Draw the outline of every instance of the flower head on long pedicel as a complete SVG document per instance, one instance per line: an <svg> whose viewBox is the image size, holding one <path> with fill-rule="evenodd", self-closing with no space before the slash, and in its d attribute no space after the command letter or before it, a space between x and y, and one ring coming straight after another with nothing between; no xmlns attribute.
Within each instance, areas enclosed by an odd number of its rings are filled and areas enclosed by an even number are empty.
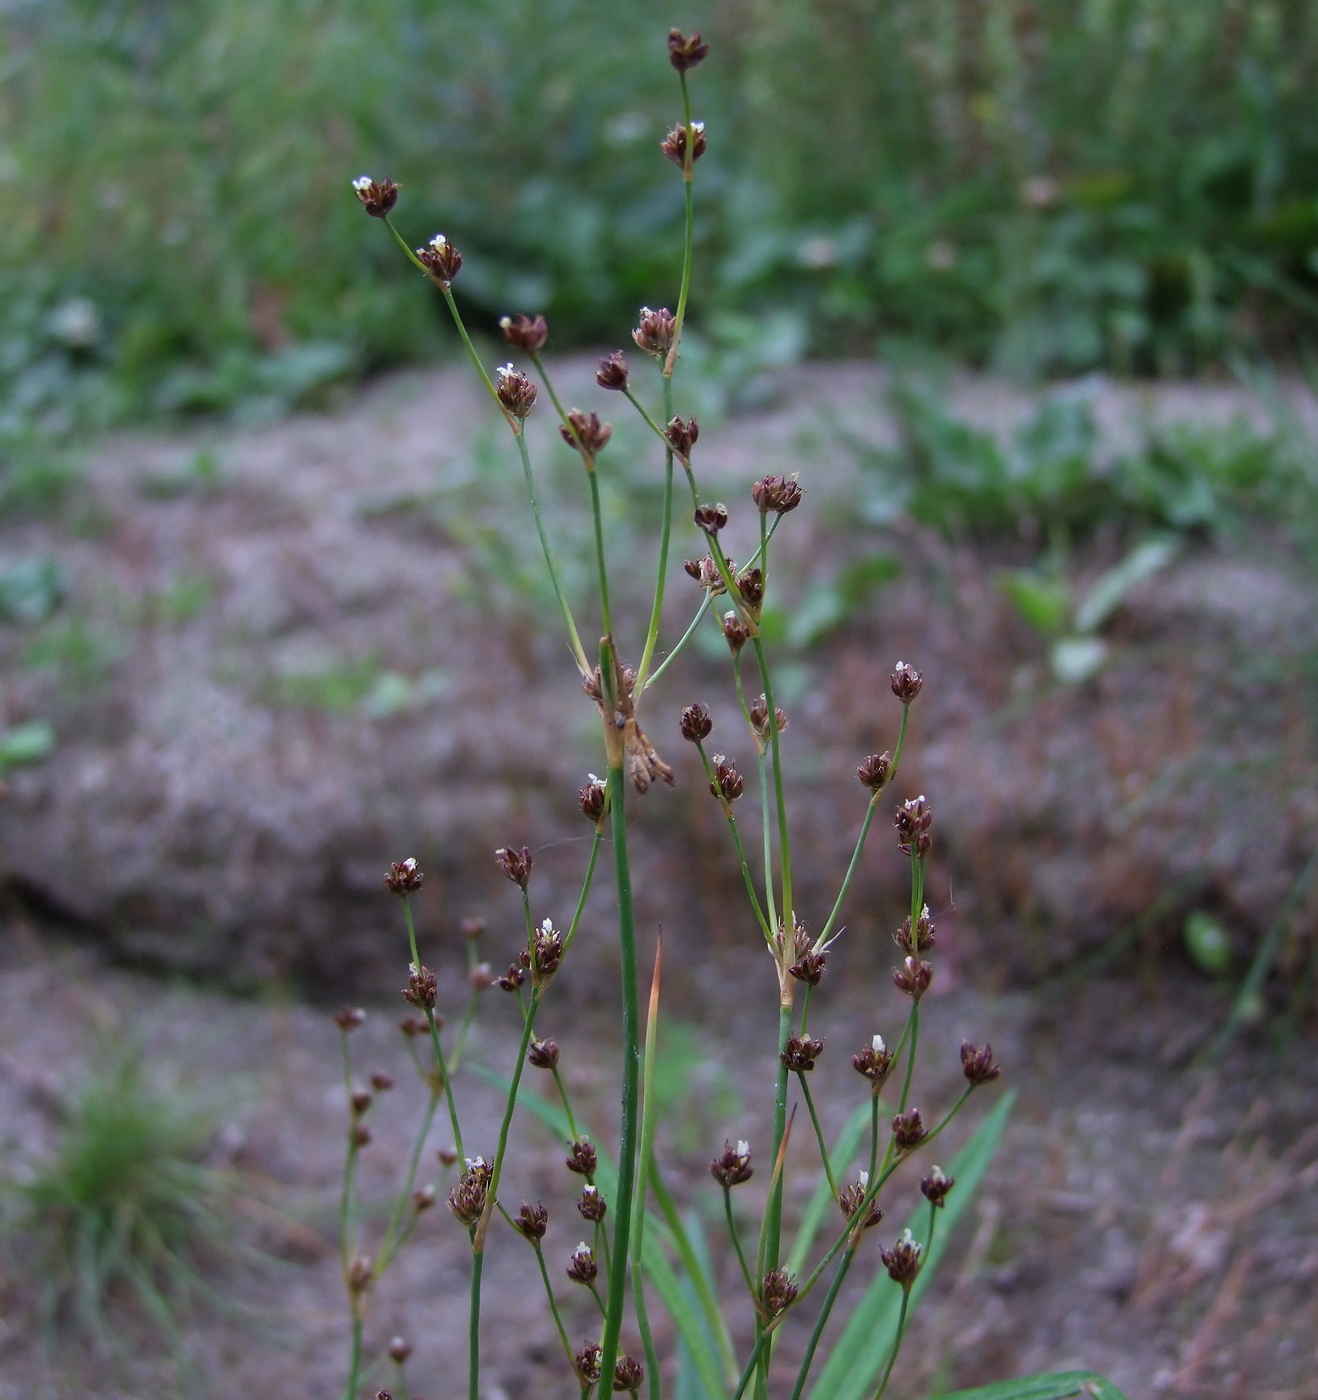
<svg viewBox="0 0 1318 1400"><path fill-rule="evenodd" d="M867 756L857 769L857 775L862 784L875 793L881 791L888 781L891 768L891 755L887 752Z"/></svg>
<svg viewBox="0 0 1318 1400"><path fill-rule="evenodd" d="M914 937L912 939L912 928L909 914L893 935L894 940L900 948L908 954L918 954L933 948L936 943L937 929L929 914L928 906L926 904L916 922Z"/></svg>
<svg viewBox="0 0 1318 1400"><path fill-rule="evenodd" d="M501 405L514 417L521 421L527 418L535 405L538 394L538 386L524 373L510 363L496 369L496 392Z"/></svg>
<svg viewBox="0 0 1318 1400"><path fill-rule="evenodd" d="M722 755L713 755L714 780L710 785L711 794L729 803L739 799L744 790L744 780L738 772L734 764Z"/></svg>
<svg viewBox="0 0 1318 1400"><path fill-rule="evenodd" d="M788 1070L802 1073L812 1071L816 1061L822 1053L824 1047L823 1042L807 1035L790 1037L786 1042L780 1058Z"/></svg>
<svg viewBox="0 0 1318 1400"><path fill-rule="evenodd" d="M437 999L437 980L435 972L423 966L419 967L415 964L410 964L408 985L401 993L405 1000L422 1010L433 1010Z"/></svg>
<svg viewBox="0 0 1318 1400"><path fill-rule="evenodd" d="M579 1243L570 1257L570 1262L566 1272L569 1279L584 1286L592 1285L598 1274L598 1268L593 1249L583 1241Z"/></svg>
<svg viewBox="0 0 1318 1400"><path fill-rule="evenodd" d="M910 1151L920 1146L928 1136L918 1109L912 1108L894 1116L892 1120L892 1131L895 1144L900 1151Z"/></svg>
<svg viewBox="0 0 1318 1400"><path fill-rule="evenodd" d="M514 316L504 316L500 319L499 324L508 343L515 348L533 357L539 353L547 338L548 330L547 323L543 314L532 317L519 313Z"/></svg>
<svg viewBox="0 0 1318 1400"><path fill-rule="evenodd" d="M713 723L709 708L702 703L697 703L684 708L681 713L679 724L682 737L693 743L701 743L712 731Z"/></svg>
<svg viewBox="0 0 1318 1400"><path fill-rule="evenodd" d="M794 473L791 477L769 475L755 482L751 488L753 500L763 514L773 512L781 516L795 509L801 502L804 493Z"/></svg>
<svg viewBox="0 0 1318 1400"><path fill-rule="evenodd" d="M365 1013L363 1009L344 1006L333 1012L333 1019L340 1030L346 1034L355 1030L361 1026L365 1019Z"/></svg>
<svg viewBox="0 0 1318 1400"><path fill-rule="evenodd" d="M538 1202L533 1208L528 1201L523 1200L517 1215L513 1221L514 1227L530 1242L535 1244L544 1237L547 1227L548 1214L543 1204Z"/></svg>
<svg viewBox="0 0 1318 1400"><path fill-rule="evenodd" d="M587 1138L575 1140L571 1145L571 1151L565 1163L570 1171L589 1178L594 1174L598 1161L596 1149Z"/></svg>
<svg viewBox="0 0 1318 1400"><path fill-rule="evenodd" d="M839 1205L845 1219L849 1221L855 1220L861 1211L869 1185L869 1173L861 1170L857 1183L842 1190L839 1196ZM863 1216L859 1221L861 1229L871 1229L884 1218L884 1211L877 1205L877 1200L871 1199L865 1208Z"/></svg>
<svg viewBox="0 0 1318 1400"><path fill-rule="evenodd" d="M409 858L401 862L393 862L384 877L384 882L390 893L403 897L421 888L424 878L415 858Z"/></svg>
<svg viewBox="0 0 1318 1400"><path fill-rule="evenodd" d="M554 1039L533 1039L529 1044L527 1056L528 1063L537 1068L548 1071L556 1069L559 1062L560 1048Z"/></svg>
<svg viewBox="0 0 1318 1400"><path fill-rule="evenodd" d="M926 856L931 844L932 811L927 805L924 794L903 803L895 812L894 821L899 837L899 851L910 856L913 852L921 857Z"/></svg>
<svg viewBox="0 0 1318 1400"><path fill-rule="evenodd" d="M784 1311L794 1300L799 1290L793 1276L785 1269L776 1267L765 1274L761 1288L761 1301L764 1312L768 1317L773 1317Z"/></svg>
<svg viewBox="0 0 1318 1400"><path fill-rule="evenodd" d="M604 1219L607 1209L607 1203L593 1184L587 1184L583 1189L582 1194L577 1203L577 1208L582 1217L593 1222L598 1222Z"/></svg>
<svg viewBox="0 0 1318 1400"><path fill-rule="evenodd" d="M772 732L783 733L788 727L789 722L783 707L775 707L773 726L769 724L768 707L765 698L762 694L758 699L751 703L748 710L750 725L763 744L770 741Z"/></svg>
<svg viewBox="0 0 1318 1400"><path fill-rule="evenodd" d="M399 186L387 177L383 177L378 181L367 175L362 175L352 182L353 190L366 212L371 216L377 218L385 218L397 202Z"/></svg>
<svg viewBox="0 0 1318 1400"><path fill-rule="evenodd" d="M588 1340L575 1354L574 1361L579 1375L588 1385L598 1381L600 1376L601 1358L601 1348L598 1343Z"/></svg>
<svg viewBox="0 0 1318 1400"><path fill-rule="evenodd" d="M391 1339L388 1348L388 1354L395 1363L401 1366L409 1359L413 1351L413 1347L404 1337L396 1336Z"/></svg>
<svg viewBox="0 0 1318 1400"><path fill-rule="evenodd" d="M593 457L606 446L612 435L611 423L602 423L594 411L588 415L574 408L566 415L567 423L560 426L560 432L567 445L578 451L584 450L588 455Z"/></svg>
<svg viewBox="0 0 1318 1400"><path fill-rule="evenodd" d="M921 673L905 661L898 661L890 679L891 687L894 694L904 705L909 705L920 692L922 685Z"/></svg>
<svg viewBox="0 0 1318 1400"><path fill-rule="evenodd" d="M887 1048L882 1036L875 1033L869 1046L852 1056L852 1064L856 1071L868 1079L875 1087L875 1093L882 1086L890 1072L894 1054Z"/></svg>
<svg viewBox="0 0 1318 1400"><path fill-rule="evenodd" d="M694 512L694 522L706 535L713 537L728 524L728 511L722 503L706 503L697 507Z"/></svg>
<svg viewBox="0 0 1318 1400"><path fill-rule="evenodd" d="M624 354L620 349L599 359L596 381L599 386L607 390L624 391L628 388L628 368Z"/></svg>
<svg viewBox="0 0 1318 1400"><path fill-rule="evenodd" d="M726 592L726 586L719 568L711 554L699 560L684 560L684 571L699 584L702 589L714 596ZM725 557L724 561L730 575L735 573L735 565Z"/></svg>
<svg viewBox="0 0 1318 1400"><path fill-rule="evenodd" d="M699 31L694 32L686 38L678 29L674 28L669 32L668 43L670 62L679 73L684 73L702 62L709 52L709 45L703 42Z"/></svg>
<svg viewBox="0 0 1318 1400"><path fill-rule="evenodd" d="M960 1053L965 1078L974 1087L996 1080L1001 1075L1001 1066L993 1062L991 1044L987 1043L980 1050L968 1042L963 1042Z"/></svg>
<svg viewBox="0 0 1318 1400"><path fill-rule="evenodd" d="M816 952L812 951L804 953L788 970L791 976L809 986L817 986L822 978L826 962L826 953L822 950Z"/></svg>
<svg viewBox="0 0 1318 1400"><path fill-rule="evenodd" d="M680 167L685 166L688 142L688 127L684 124L679 124L670 130L661 143L661 148L669 160ZM705 153L707 146L705 132L705 124L701 122L691 122L690 127L691 159L693 163Z"/></svg>
<svg viewBox="0 0 1318 1400"><path fill-rule="evenodd" d="M725 1187L731 1187L748 1181L753 1176L753 1168L751 1164L749 1143L740 1139L734 1148L731 1143L726 1141L722 1153L711 1161L710 1170L715 1180Z"/></svg>
<svg viewBox="0 0 1318 1400"><path fill-rule="evenodd" d="M563 942L561 934L555 929L550 918L545 918L536 933L534 940L534 967L537 974L544 978L552 976L557 970L561 962L563 950Z"/></svg>
<svg viewBox="0 0 1318 1400"><path fill-rule="evenodd" d="M589 785L579 790L579 806L584 816L593 823L597 825L602 821L608 810L607 784L604 780L591 773Z"/></svg>
<svg viewBox="0 0 1318 1400"><path fill-rule="evenodd" d="M498 848L495 853L496 863L508 879L523 889L526 889L533 864L533 858L528 848L523 847L519 849L509 848Z"/></svg>
<svg viewBox="0 0 1318 1400"><path fill-rule="evenodd" d="M450 1210L461 1223L470 1227L476 1223L485 1209L492 1169L481 1157L466 1160L464 1170L458 1182L449 1193L448 1201Z"/></svg>
<svg viewBox="0 0 1318 1400"><path fill-rule="evenodd" d="M699 437L699 426L694 416L684 422L680 417L674 416L664 430L664 436L675 452L683 458L689 458L692 449Z"/></svg>
<svg viewBox="0 0 1318 1400"><path fill-rule="evenodd" d="M762 570L758 567L748 567L735 577L738 593L753 615L757 617L764 598L764 583Z"/></svg>
<svg viewBox="0 0 1318 1400"><path fill-rule="evenodd" d="M881 1259L892 1280L905 1288L911 1284L919 1272L920 1267L922 1247L913 1237L909 1227L890 1249L880 1249Z"/></svg>
<svg viewBox="0 0 1318 1400"><path fill-rule="evenodd" d="M629 1392L635 1395L644 1381L644 1370L640 1362L629 1354L626 1354L616 1362L613 1383L613 1391L618 1393Z"/></svg>
<svg viewBox="0 0 1318 1400"><path fill-rule="evenodd" d="M932 964L909 955L899 968L892 969L892 980L897 989L918 1002L927 990L932 980L933 970Z"/></svg>
<svg viewBox="0 0 1318 1400"><path fill-rule="evenodd" d="M640 311L638 325L633 332L633 339L639 349L659 359L666 357L671 348L676 331L675 317L666 307L655 310L643 306Z"/></svg>
<svg viewBox="0 0 1318 1400"><path fill-rule="evenodd" d="M730 610L725 614L721 624L724 635L733 656L737 656L750 638L750 630L736 612Z"/></svg>
<svg viewBox="0 0 1318 1400"><path fill-rule="evenodd" d="M945 1198L955 1183L955 1179L946 1175L939 1166L934 1165L930 1173L921 1180L920 1187L922 1193L932 1206L942 1208L945 1204Z"/></svg>
<svg viewBox="0 0 1318 1400"><path fill-rule="evenodd" d="M417 258L432 276L443 288L447 288L456 276L462 264L462 256L441 232L434 236L427 247L415 250Z"/></svg>

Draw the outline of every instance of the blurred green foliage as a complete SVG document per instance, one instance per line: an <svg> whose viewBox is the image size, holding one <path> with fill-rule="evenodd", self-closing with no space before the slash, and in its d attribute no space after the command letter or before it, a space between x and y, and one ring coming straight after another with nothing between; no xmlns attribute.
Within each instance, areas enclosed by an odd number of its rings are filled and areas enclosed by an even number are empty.
<svg viewBox="0 0 1318 1400"><path fill-rule="evenodd" d="M1015 372L1186 372L1235 347L1289 348L1318 309L1318 11L1306 0L1079 0L1064 6L1019 0L746 0L621 6L606 0L306 0L49 0L6 6L0 24L7 80L0 96L0 448L34 420L56 428L167 411L280 411L364 370L432 352L442 340L434 298L352 198L347 182L364 169L403 181L400 227L418 241L443 228L467 255L458 290L478 326L508 309L545 310L558 347L621 336L640 302L665 300L676 282L682 184L656 148L679 103L662 44L669 24L703 28L714 52L692 80L697 116L708 120L712 146L700 169L696 307L708 318L787 308L807 326L816 351L870 350L876 331L899 332Z"/></svg>

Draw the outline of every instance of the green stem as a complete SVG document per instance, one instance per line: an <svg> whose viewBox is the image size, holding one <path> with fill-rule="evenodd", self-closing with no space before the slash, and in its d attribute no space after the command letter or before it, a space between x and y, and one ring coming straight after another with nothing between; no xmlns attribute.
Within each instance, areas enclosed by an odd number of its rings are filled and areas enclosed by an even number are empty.
<svg viewBox="0 0 1318 1400"><path fill-rule="evenodd" d="M792 937L794 928L794 912L790 845L780 753L780 738L770 673L761 638L755 634L751 639L759 666L767 711L770 718L770 733L779 834L779 847L782 897L781 904L785 939Z"/></svg>
<svg viewBox="0 0 1318 1400"><path fill-rule="evenodd" d="M530 462L529 451L524 432L518 431L516 438L536 529L551 582L569 632L574 657L582 674L589 677L591 670L570 607L562 587L544 526Z"/></svg>
<svg viewBox="0 0 1318 1400"><path fill-rule="evenodd" d="M642 1267L646 1210L646 1194L657 1115L654 1093L655 1068L657 1055L658 1002L662 956L662 941L656 949L655 966L645 1036L642 1083L643 1093L638 1168L638 1182L633 1207L631 1278L633 1301L645 1356L650 1400L658 1400L659 1390L658 1359L649 1322L643 1282Z"/></svg>
<svg viewBox="0 0 1318 1400"><path fill-rule="evenodd" d="M827 1147L808 1082L804 1073L798 1071L797 1076L801 1086L816 1136L827 1180L835 1201L839 1198L839 1194L828 1153Z"/></svg>
<svg viewBox="0 0 1318 1400"><path fill-rule="evenodd" d="M577 1129L566 1090L557 1067L556 1066L552 1072L567 1117L570 1130L574 1141L578 1140L580 1136Z"/></svg>
<svg viewBox="0 0 1318 1400"><path fill-rule="evenodd" d="M909 1309L910 1293L910 1285L903 1287L903 1294L897 1330L892 1349L883 1378L873 1399L880 1400L886 1390L902 1342Z"/></svg>
<svg viewBox="0 0 1318 1400"><path fill-rule="evenodd" d="M737 823L729 804L725 804L725 814L734 842L747 891L754 911L763 933L771 948L773 944L773 929L767 920L754 885ZM703 743L697 743L697 748L709 782L716 789L714 770L703 748Z"/></svg>
<svg viewBox="0 0 1318 1400"><path fill-rule="evenodd" d="M415 1141L404 1186L392 1213L378 1252L377 1275L384 1272L396 1252L396 1238L406 1210L411 1200L421 1155L438 1106L440 1092L432 1090L420 1130Z"/></svg>
<svg viewBox="0 0 1318 1400"><path fill-rule="evenodd" d="M587 869L572 920L563 941L562 957L565 958L575 937L592 884L598 855L603 839L602 829L597 826L592 846Z"/></svg>
<svg viewBox="0 0 1318 1400"><path fill-rule="evenodd" d="M849 865L833 908L814 946L816 952L820 950L826 943L840 912L858 865L878 803L880 794L876 792L869 802L859 836Z"/></svg>
<svg viewBox="0 0 1318 1400"><path fill-rule="evenodd" d="M553 1318L570 1367L575 1371L575 1356L567 1335L557 1303L539 1242L534 1241L534 1249Z"/></svg>
<svg viewBox="0 0 1318 1400"><path fill-rule="evenodd" d="M753 1299L756 1297L757 1292L755 1284L751 1277L732 1212L730 1187L723 1185L725 1215L732 1243L747 1287Z"/></svg>
<svg viewBox="0 0 1318 1400"><path fill-rule="evenodd" d="M778 1178L766 1204L765 1219L761 1234L757 1274L761 1279L765 1272L778 1266L779 1260L783 1190L783 1172ZM779 1008L778 1067L775 1095L773 1148L775 1153L779 1151L786 1129L788 1078L788 1070L781 1057L791 1034L793 1010L791 1005Z"/></svg>
<svg viewBox="0 0 1318 1400"><path fill-rule="evenodd" d="M673 485L673 462L670 450L665 465L665 486L657 581L646 641L637 673L635 693L638 695L643 692L657 641L665 592L668 557L670 550Z"/></svg>
<svg viewBox="0 0 1318 1400"><path fill-rule="evenodd" d="M841 1288L856 1252L856 1245L852 1244L845 1252L816 1322L791 1395L791 1400L799 1400L811 1368L817 1347Z"/></svg>
<svg viewBox="0 0 1318 1400"><path fill-rule="evenodd" d="M473 1253L473 1262L470 1297L469 1330L469 1400L480 1400L479 1387L480 1353L479 1327L480 1321L481 1283L483 1268L483 1252Z"/></svg>
<svg viewBox="0 0 1318 1400"><path fill-rule="evenodd" d="M437 1066L442 1079L456 1149L460 1158L464 1158L463 1142L451 1086L451 1079L441 1046L433 1010L427 1007L425 1013ZM409 941L411 960L414 966L420 971L421 964L409 898L405 894L402 901Z"/></svg>
<svg viewBox="0 0 1318 1400"><path fill-rule="evenodd" d="M771 929L777 929L778 923L774 892L772 853L772 824L770 812L770 787L765 750L757 747L757 761L760 783L762 835L765 892L768 909L768 917Z"/></svg>
<svg viewBox="0 0 1318 1400"><path fill-rule="evenodd" d="M706 593L701 605L683 636L661 664L645 682L645 690L655 684L693 635L712 602L712 596Z"/></svg>
<svg viewBox="0 0 1318 1400"><path fill-rule="evenodd" d="M671 377L675 366L684 322L691 278L694 221L693 202L693 137L689 94L685 73L680 73L685 126L687 130L687 154L684 169L685 219L683 271L675 322L674 337L664 368L665 375Z"/></svg>
<svg viewBox="0 0 1318 1400"><path fill-rule="evenodd" d="M356 1400L359 1382L362 1354L363 1320L355 1304L353 1310L351 1349L349 1375L344 1400Z"/></svg>
<svg viewBox="0 0 1318 1400"><path fill-rule="evenodd" d="M592 463L587 459L587 474L590 489L599 585L601 613L604 633L611 637L612 631L607 574L605 562L603 526L599 490L597 476Z"/></svg>
<svg viewBox="0 0 1318 1400"><path fill-rule="evenodd" d="M499 399L497 391L489 377L471 340L449 287L441 286L441 290L451 315L470 358L488 392L506 419L510 417Z"/></svg>

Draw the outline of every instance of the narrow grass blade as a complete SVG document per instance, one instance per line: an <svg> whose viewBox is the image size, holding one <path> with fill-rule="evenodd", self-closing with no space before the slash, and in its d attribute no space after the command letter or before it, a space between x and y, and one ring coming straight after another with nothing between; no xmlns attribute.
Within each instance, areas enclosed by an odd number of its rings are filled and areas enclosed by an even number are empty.
<svg viewBox="0 0 1318 1400"><path fill-rule="evenodd" d="M689 1358L698 1385L693 1384L690 1375L685 1380L687 1394L705 1400L721 1400L728 1392L716 1355L716 1342L708 1331L703 1313L688 1294L677 1274L659 1249L650 1244L643 1255L643 1267L659 1298L672 1320Z"/></svg>
<svg viewBox="0 0 1318 1400"><path fill-rule="evenodd" d="M888 1358L897 1330L902 1294L881 1269L857 1306L809 1394L808 1400L863 1400ZM928 1286L959 1217L969 1205L993 1157L1016 1096L1013 1091L1003 1097L948 1166L949 1173L956 1178L956 1187L948 1197L937 1235L911 1291L912 1309ZM929 1212L923 1201L908 1225L918 1236Z"/></svg>
<svg viewBox="0 0 1318 1400"><path fill-rule="evenodd" d="M811 1247L825 1216L835 1204L826 1178L822 1175L802 1217L786 1265L788 1272L799 1275L803 1270ZM863 1132L871 1117L871 1104L867 1102L858 1107L839 1133L831 1157L835 1172L840 1179L848 1170L859 1145Z"/></svg>
<svg viewBox="0 0 1318 1400"><path fill-rule="evenodd" d="M1061 1373L1043 1374L1010 1380L946 1395L941 1400L1072 1400L1126 1400L1125 1396L1110 1381L1089 1371L1073 1371Z"/></svg>

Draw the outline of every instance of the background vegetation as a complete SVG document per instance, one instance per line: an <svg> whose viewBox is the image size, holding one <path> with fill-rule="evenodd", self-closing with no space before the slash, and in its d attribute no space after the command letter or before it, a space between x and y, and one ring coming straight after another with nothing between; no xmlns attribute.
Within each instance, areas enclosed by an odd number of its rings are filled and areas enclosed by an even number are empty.
<svg viewBox="0 0 1318 1400"><path fill-rule="evenodd" d="M364 168L406 183L403 224L420 239L442 228L469 254L459 289L477 323L513 306L550 314L558 348L605 338L673 281L681 189L654 149L673 113L668 70L652 60L657 36L672 22L701 26L718 47L699 99L711 136L700 201L703 330L717 341L746 336L748 318L776 311L775 330L823 352L872 350L878 336L900 334L1018 374L1197 371L1238 349L1293 353L1310 332L1318 305L1318 13L1304 0L994 0L695 0L687 6L580 0L312 0L51 0L6 6L0 25L6 80L0 96L0 420L10 445L36 422L52 427L180 411L277 411L341 377L435 351L439 313L351 198L346 181Z"/></svg>

